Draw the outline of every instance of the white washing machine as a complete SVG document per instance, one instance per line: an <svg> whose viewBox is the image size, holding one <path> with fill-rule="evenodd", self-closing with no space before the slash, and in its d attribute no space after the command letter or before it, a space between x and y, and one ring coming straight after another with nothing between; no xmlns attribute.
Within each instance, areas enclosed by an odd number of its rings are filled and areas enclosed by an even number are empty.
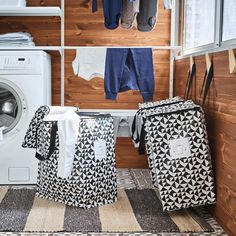
<svg viewBox="0 0 236 236"><path fill-rule="evenodd" d="M51 105L51 60L49 55L42 51L0 51L0 184L32 184L36 183L38 161L35 157L35 149L26 149L21 147L27 128L36 110L42 105Z"/></svg>

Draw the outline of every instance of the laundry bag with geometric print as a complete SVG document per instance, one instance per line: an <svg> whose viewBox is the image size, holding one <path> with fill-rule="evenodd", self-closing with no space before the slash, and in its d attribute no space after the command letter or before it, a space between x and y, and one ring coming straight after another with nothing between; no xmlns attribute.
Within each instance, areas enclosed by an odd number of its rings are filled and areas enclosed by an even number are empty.
<svg viewBox="0 0 236 236"><path fill-rule="evenodd" d="M154 185L159 189L160 197L164 211L168 211L208 204L215 203L215 191L213 174L205 120L202 108L191 101L180 101L180 102L156 108L146 116L145 128L146 134L146 145L149 163L149 166L154 176L153 181L155 181Z"/></svg>
<svg viewBox="0 0 236 236"><path fill-rule="evenodd" d="M43 121L44 116L48 114L50 108L46 106L42 106L36 112L27 132L23 143L23 147L37 148L37 154L43 157L39 163L36 195L41 197L60 202L65 204L83 208L89 208L111 203L117 201L117 186L115 160L114 143L114 137L113 118L108 115L80 116L80 123L76 146L76 151L74 157L73 167L70 176L66 178L62 178L57 176L59 153L59 139L56 121ZM105 153L103 157L96 156L95 151L95 143L102 140L105 146Z"/></svg>
<svg viewBox="0 0 236 236"><path fill-rule="evenodd" d="M150 115L155 114L159 111L164 112L159 108L164 107L176 104L181 103L185 100L179 97L173 97L175 98L168 99L152 102L143 103L139 104L139 109L136 113L133 121L132 128L132 137L133 141L138 148L139 154L145 154L145 150L147 152L149 159L148 157L149 163L149 167L152 180L155 187L156 187L156 172L153 165L151 164L154 163L150 160L151 154L151 149L146 147L148 144L145 140L146 135L145 128L146 117ZM191 100L187 102L193 104Z"/></svg>

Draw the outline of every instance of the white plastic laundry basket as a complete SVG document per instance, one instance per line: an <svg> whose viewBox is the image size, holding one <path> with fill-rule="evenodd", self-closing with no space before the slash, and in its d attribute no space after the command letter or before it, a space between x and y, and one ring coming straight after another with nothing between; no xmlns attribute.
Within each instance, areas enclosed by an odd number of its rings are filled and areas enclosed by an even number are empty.
<svg viewBox="0 0 236 236"><path fill-rule="evenodd" d="M5 7L26 7L26 0L0 0L0 8Z"/></svg>

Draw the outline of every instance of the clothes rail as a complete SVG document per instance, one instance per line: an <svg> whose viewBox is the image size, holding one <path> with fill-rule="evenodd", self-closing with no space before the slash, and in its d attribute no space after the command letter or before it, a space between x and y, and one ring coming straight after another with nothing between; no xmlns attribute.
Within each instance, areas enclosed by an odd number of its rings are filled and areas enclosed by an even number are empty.
<svg viewBox="0 0 236 236"><path fill-rule="evenodd" d="M177 50L182 48L179 46L92 46L90 47L97 48L151 48L155 50ZM78 48L89 48L86 46L65 46L62 48L69 50L74 50Z"/></svg>
<svg viewBox="0 0 236 236"><path fill-rule="evenodd" d="M170 41L171 41L169 46L140 46L143 48L150 48L150 47L154 50L170 50L170 68L169 87L169 97L173 97L173 92L174 62L176 51L181 50L181 46L178 46L178 30L179 14L178 9L179 5L179 1L177 0L173 0L172 5L173 3L173 6L171 12L171 37ZM65 94L64 92L65 76L64 66L65 60L64 50L74 50L78 48L80 46L74 47L76 46L65 46L64 43L65 37L64 33L65 25L65 0L61 0L61 48L60 46L61 59L61 105L64 106ZM128 46L124 47L121 46L116 48L128 48L126 47L135 48L139 47L137 46Z"/></svg>
<svg viewBox="0 0 236 236"><path fill-rule="evenodd" d="M137 109L80 109L77 111L82 112L98 112L103 114L107 114L108 113L112 115L113 116L134 116L137 111Z"/></svg>

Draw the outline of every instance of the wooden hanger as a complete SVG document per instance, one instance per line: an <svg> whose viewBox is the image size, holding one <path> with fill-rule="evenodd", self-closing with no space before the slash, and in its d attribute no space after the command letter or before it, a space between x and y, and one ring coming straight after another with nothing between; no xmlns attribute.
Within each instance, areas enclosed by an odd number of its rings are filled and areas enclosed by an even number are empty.
<svg viewBox="0 0 236 236"><path fill-rule="evenodd" d="M212 64L211 58L210 57L208 53L205 54L206 65L207 73L209 73L210 68Z"/></svg>
<svg viewBox="0 0 236 236"><path fill-rule="evenodd" d="M233 49L230 49L228 50L229 54L229 66L230 74L235 73L236 73L236 60L235 55Z"/></svg>

